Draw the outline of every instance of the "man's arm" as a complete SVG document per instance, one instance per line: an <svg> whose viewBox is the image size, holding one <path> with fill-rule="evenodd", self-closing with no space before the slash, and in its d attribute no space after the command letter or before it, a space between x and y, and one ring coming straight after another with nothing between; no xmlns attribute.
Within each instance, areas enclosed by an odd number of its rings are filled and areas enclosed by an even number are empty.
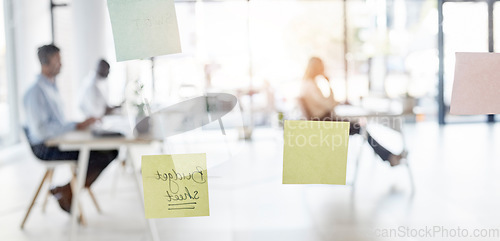
<svg viewBox="0 0 500 241"><path fill-rule="evenodd" d="M37 142L43 141L56 136L60 135L64 133L75 129L77 124L73 122L63 123L55 117L53 111L50 107L47 99L42 91L38 89L32 89L26 96L24 102L25 102L26 116L29 125L30 131L35 139L34 141Z"/></svg>
<svg viewBox="0 0 500 241"><path fill-rule="evenodd" d="M89 118L84 121L77 124L76 125L76 129L78 130L82 130L87 128L91 125L97 121L97 119L95 118Z"/></svg>

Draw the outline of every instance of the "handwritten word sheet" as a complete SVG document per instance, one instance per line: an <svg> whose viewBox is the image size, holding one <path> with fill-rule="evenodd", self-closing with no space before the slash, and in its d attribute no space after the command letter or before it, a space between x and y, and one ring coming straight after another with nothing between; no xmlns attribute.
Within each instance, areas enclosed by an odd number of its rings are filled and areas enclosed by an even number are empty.
<svg viewBox="0 0 500 241"><path fill-rule="evenodd" d="M114 39L117 61L122 61L136 59L142 59L161 55L172 54L181 52L180 40L174 4L174 0L108 0L108 8L111 21Z"/></svg>
<svg viewBox="0 0 500 241"><path fill-rule="evenodd" d="M336 184L345 185L346 179L346 172L347 154L349 135L349 122L317 121L292 121L286 120L284 127L284 145L283 168L283 184Z"/></svg>
<svg viewBox="0 0 500 241"><path fill-rule="evenodd" d="M209 216L209 204L206 159L206 154L177 154L175 155L158 155L142 156L142 173L144 192L144 201L146 218L190 217L197 216Z"/></svg>

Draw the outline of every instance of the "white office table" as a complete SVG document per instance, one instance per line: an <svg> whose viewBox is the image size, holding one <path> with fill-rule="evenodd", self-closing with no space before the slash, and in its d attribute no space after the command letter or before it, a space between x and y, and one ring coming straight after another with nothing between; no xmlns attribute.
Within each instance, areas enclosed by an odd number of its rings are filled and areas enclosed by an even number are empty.
<svg viewBox="0 0 500 241"><path fill-rule="evenodd" d="M78 203L80 192L83 189L87 173L90 151L103 150L109 150L118 149L122 146L150 145L155 140L151 139L144 139L133 137L116 136L110 137L97 137L92 134L90 130L84 131L73 131L49 140L44 143L48 146L55 146L64 151L79 151L78 162L78 169L76 181L76 189L73 194L71 209L71 240L76 240L76 233L78 213L82 211L78 209ZM158 240L156 229L151 220L148 223L153 240ZM127 158L130 158L129 148L127 148ZM139 175L134 171L138 183Z"/></svg>
<svg viewBox="0 0 500 241"><path fill-rule="evenodd" d="M340 105L335 107L335 112L338 117L349 118L365 118L388 117L404 117L406 114L400 111L396 111L387 109L373 109L356 106L348 105Z"/></svg>

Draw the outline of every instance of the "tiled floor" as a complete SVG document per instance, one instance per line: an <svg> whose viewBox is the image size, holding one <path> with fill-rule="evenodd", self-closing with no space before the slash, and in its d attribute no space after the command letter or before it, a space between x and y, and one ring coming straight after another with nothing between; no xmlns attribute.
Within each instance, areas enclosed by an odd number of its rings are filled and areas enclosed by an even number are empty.
<svg viewBox="0 0 500 241"><path fill-rule="evenodd" d="M500 125L475 124L439 126L433 123L406 124L405 132L410 151L409 158L416 185L415 194L411 192L407 169L403 166L391 168L385 163L374 158L368 146L364 147L355 194L351 196L352 186L314 185L281 185L283 142L280 131L273 129L257 129L253 142L237 143L214 140L197 144L203 148L197 148L193 143L201 140L187 138L183 141L172 140L169 147L171 152L195 152L204 148L208 150L209 163L210 217L161 219L156 220L161 240L236 240L240 241L261 240L367 240L384 239L390 230L394 236L388 240L449 240L457 229L466 230L472 236L475 229L488 229L499 230L500 202ZM42 166L31 159L27 148L23 145L0 150L0 240L48 240L69 240L69 216L60 210L55 200L51 198L46 213L42 214L39 203L34 209L23 232L19 228L22 218L37 185L43 174ZM149 240L139 195L130 171L125 170L117 163L112 163L93 188L105 213L98 215L88 196L84 194L83 204L89 225L78 230L79 240ZM56 174L56 182L63 183L69 179L69 171L64 170ZM348 169L348 179L352 178L354 150L350 150ZM435 231L439 228L448 230L448 237L442 232L413 234L426 228ZM457 238L454 240L499 240L494 232L490 238ZM351 148L360 139L353 138ZM145 153L144 149L135 153Z"/></svg>

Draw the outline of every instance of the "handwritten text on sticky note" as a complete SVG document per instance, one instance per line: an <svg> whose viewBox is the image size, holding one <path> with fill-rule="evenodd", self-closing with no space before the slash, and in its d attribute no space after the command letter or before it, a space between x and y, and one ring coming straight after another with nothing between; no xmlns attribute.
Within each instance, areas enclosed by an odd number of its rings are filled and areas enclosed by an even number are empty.
<svg viewBox="0 0 500 241"><path fill-rule="evenodd" d="M209 216L208 182L207 181L206 158L205 154L179 154L175 155L154 155L142 157L142 173L144 192L144 201L146 218L188 217L197 216Z"/></svg>
<svg viewBox="0 0 500 241"><path fill-rule="evenodd" d="M174 0L108 0L108 8L112 26L117 61L122 61L136 59L142 59L162 55L177 53L181 53L180 41L175 10L174 4Z"/></svg>
<svg viewBox="0 0 500 241"><path fill-rule="evenodd" d="M283 184L338 184L345 185L346 179L346 172L347 154L349 135L349 122L320 121L290 121L286 120L284 127L284 145L283 168Z"/></svg>

